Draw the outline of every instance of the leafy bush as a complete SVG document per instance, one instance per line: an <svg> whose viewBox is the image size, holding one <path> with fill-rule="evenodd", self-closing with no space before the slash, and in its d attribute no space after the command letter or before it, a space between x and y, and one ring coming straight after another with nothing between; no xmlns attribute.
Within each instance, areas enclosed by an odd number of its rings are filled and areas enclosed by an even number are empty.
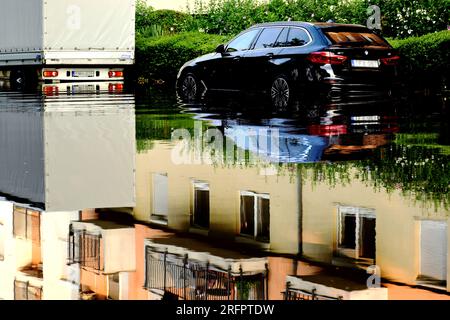
<svg viewBox="0 0 450 320"><path fill-rule="evenodd" d="M384 35L395 38L403 38L411 36L418 36L446 29L449 22L449 14L450 0L270 0L266 1L252 0L196 0L193 6L189 8L190 14L183 13L170 10L161 10L155 11L140 0L138 1L136 24L138 30L151 25L161 25L165 32L203 31L207 33L220 34L236 34L254 24L264 22L293 20L302 21L321 22L331 20L340 23L361 24L365 25L369 16L367 10L370 5L378 5L381 10L383 31Z"/></svg>
<svg viewBox="0 0 450 320"><path fill-rule="evenodd" d="M383 33L391 37L402 38L424 35L430 33L447 29L449 22L449 14L450 0L375 0L371 2L377 5L381 8L383 19L382 23L383 27Z"/></svg>
<svg viewBox="0 0 450 320"><path fill-rule="evenodd" d="M266 3L262 3L254 0L211 0L208 2L201 0L197 0L191 10L195 17L191 22L190 28L196 30L204 30L209 33L228 34L235 34L257 23L276 21L286 21L289 19L300 21L326 21L332 19L337 22L346 23L364 23L367 19L367 9L368 5L366 0L353 0L349 1L333 0L324 0L320 1L310 0L271 0Z"/></svg>
<svg viewBox="0 0 450 320"><path fill-rule="evenodd" d="M410 76L418 77L427 74L435 78L438 76L446 76L450 73L448 62L450 59L450 31L442 31L437 33L434 33L419 37L413 37L402 40L394 40L389 42L400 52L402 59L403 72Z"/></svg>
<svg viewBox="0 0 450 320"><path fill-rule="evenodd" d="M156 37L160 37L164 35L165 33L161 25L151 25L149 26L141 27L138 31L138 36L147 38Z"/></svg>
<svg viewBox="0 0 450 320"><path fill-rule="evenodd" d="M135 23L136 25L136 29L139 34L140 30L150 25L149 21L151 16L153 12L154 11L152 7L148 6L145 1L146 0L138 0L136 3L136 19Z"/></svg>
<svg viewBox="0 0 450 320"><path fill-rule="evenodd" d="M422 35L429 33L446 29L449 22L449 14L450 0L319 0L271 0L262 3L256 0L197 0L190 11L196 17L189 22L188 30L204 30L209 33L228 34L235 34L256 23L275 21L285 21L289 19L300 21L327 21L331 19L338 23L365 24L369 16L367 10L370 5L377 5L381 8L383 30L385 35L397 38Z"/></svg>
<svg viewBox="0 0 450 320"><path fill-rule="evenodd" d="M161 37L151 38L138 37L136 44L136 68L138 75L146 78L159 79L170 82L174 81L178 71L184 63L199 56L210 52L214 52L215 48L220 44L228 41L229 37L216 35L212 35L201 33L191 33L181 33L173 35L166 35Z"/></svg>
<svg viewBox="0 0 450 320"><path fill-rule="evenodd" d="M192 20L192 15L172 10L155 10L151 7L146 5L145 1L139 0L136 7L136 29L138 34L142 34L152 26L156 26L161 27L164 33L172 33L186 31L187 26L191 25L190 20Z"/></svg>

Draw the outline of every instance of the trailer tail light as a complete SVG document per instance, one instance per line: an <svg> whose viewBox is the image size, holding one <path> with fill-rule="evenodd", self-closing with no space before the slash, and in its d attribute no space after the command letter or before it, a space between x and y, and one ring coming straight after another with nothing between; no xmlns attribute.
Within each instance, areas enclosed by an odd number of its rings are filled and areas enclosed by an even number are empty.
<svg viewBox="0 0 450 320"><path fill-rule="evenodd" d="M326 51L321 51L319 52L314 52L308 55L307 60L315 64L328 64L337 65L342 64L346 61L347 61L348 57L342 55L338 55L334 53Z"/></svg>
<svg viewBox="0 0 450 320"><path fill-rule="evenodd" d="M56 86L46 86L43 88L43 92L45 96L53 96L58 95L59 91L59 88Z"/></svg>
<svg viewBox="0 0 450 320"><path fill-rule="evenodd" d="M109 78L122 78L124 76L124 72L122 71L109 71Z"/></svg>
<svg viewBox="0 0 450 320"><path fill-rule="evenodd" d="M58 71L54 70L44 70L43 73L43 77L48 78L54 78L58 76L59 75Z"/></svg>
<svg viewBox="0 0 450 320"><path fill-rule="evenodd" d="M108 90L110 92L123 92L124 85L121 83L115 84L111 83L110 85L109 83Z"/></svg>
<svg viewBox="0 0 450 320"><path fill-rule="evenodd" d="M380 59L382 64L389 66L395 66L399 64L400 58L399 56L391 56L393 57L389 57Z"/></svg>

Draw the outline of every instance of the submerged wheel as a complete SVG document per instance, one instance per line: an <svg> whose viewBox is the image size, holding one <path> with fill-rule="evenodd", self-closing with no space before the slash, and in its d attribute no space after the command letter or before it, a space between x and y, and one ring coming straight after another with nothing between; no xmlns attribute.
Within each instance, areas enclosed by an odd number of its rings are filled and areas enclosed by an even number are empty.
<svg viewBox="0 0 450 320"><path fill-rule="evenodd" d="M179 91L179 95L182 100L186 102L191 102L197 100L199 96L200 88L199 83L196 78L193 74L190 73L185 75L180 79L178 91Z"/></svg>
<svg viewBox="0 0 450 320"><path fill-rule="evenodd" d="M287 79L283 76L280 76L276 77L272 84L270 94L271 92L271 95L272 105L277 108L284 108L288 107L291 97L291 90Z"/></svg>

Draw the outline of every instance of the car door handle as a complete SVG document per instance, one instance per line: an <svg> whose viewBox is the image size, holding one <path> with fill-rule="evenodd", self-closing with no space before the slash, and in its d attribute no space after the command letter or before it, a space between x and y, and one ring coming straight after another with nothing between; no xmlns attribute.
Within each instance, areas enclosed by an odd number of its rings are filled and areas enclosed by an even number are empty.
<svg viewBox="0 0 450 320"><path fill-rule="evenodd" d="M237 61L241 60L241 57L239 56L237 56L233 58L233 61Z"/></svg>
<svg viewBox="0 0 450 320"><path fill-rule="evenodd" d="M274 55L273 53L269 53L265 56L271 59L275 56Z"/></svg>

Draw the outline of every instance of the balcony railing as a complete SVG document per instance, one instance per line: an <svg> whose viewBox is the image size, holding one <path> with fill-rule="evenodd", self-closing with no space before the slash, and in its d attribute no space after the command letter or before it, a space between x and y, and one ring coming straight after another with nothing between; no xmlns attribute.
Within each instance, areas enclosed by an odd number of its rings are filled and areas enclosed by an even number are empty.
<svg viewBox="0 0 450 320"><path fill-rule="evenodd" d="M325 296L317 294L316 290L313 289L311 292L306 291L292 288L289 282L286 285L286 291L283 293L284 295L285 300L289 301L316 300L342 300L342 298L337 298Z"/></svg>
<svg viewBox="0 0 450 320"><path fill-rule="evenodd" d="M21 281L15 280L14 283L14 299L17 300L41 300L42 298L42 288L40 287L33 286L28 282Z"/></svg>
<svg viewBox="0 0 450 320"><path fill-rule="evenodd" d="M250 275L246 275L242 272L238 275L233 274L230 270L221 270L211 265L207 262L197 261L190 259L188 255L183 256L155 251L153 247L146 246L146 272L145 287L147 290L158 291L163 294L163 299L188 300L263 300L267 298L267 272Z"/></svg>
<svg viewBox="0 0 450 320"><path fill-rule="evenodd" d="M78 264L82 267L99 271L103 271L103 266L101 262L101 243L102 237L99 233L98 235L90 234L84 230L72 230L69 235L68 262L69 265L74 264Z"/></svg>

